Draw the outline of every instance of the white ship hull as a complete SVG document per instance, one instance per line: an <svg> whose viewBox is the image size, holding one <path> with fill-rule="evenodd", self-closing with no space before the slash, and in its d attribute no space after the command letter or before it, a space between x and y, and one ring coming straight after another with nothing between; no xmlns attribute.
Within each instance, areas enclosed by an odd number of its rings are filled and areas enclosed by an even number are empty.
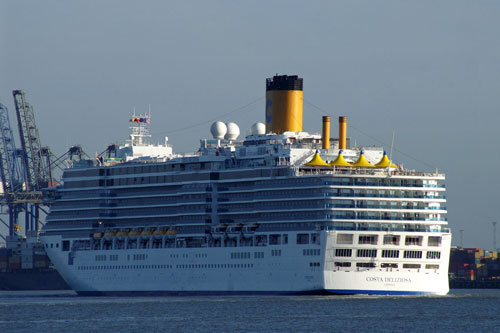
<svg viewBox="0 0 500 333"><path fill-rule="evenodd" d="M327 293L342 294L417 295L444 295L449 291L447 274L448 258L445 251L443 259L438 260L440 269L401 269L381 268L382 263L389 260L382 258L370 258L370 262L375 263L373 268L335 267L335 238L336 232L322 231L318 244L303 245L291 244L260 247L229 247L166 249L93 250L83 251L62 251L61 244L62 238L58 236L42 237L50 258L67 283L80 295L125 295L142 294L147 295L218 294L323 294ZM233 253L249 253L240 255L241 259L231 259ZM445 249L450 238L445 233L443 245ZM366 247L357 245L353 249ZM409 262L399 259L395 262Z"/></svg>

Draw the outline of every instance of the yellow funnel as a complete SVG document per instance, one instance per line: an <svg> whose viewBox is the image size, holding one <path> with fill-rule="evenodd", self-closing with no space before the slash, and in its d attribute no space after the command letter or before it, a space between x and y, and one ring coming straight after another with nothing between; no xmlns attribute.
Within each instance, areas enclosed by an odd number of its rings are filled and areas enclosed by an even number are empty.
<svg viewBox="0 0 500 333"><path fill-rule="evenodd" d="M382 158L375 166L375 167L380 168L386 168L390 166L392 168L397 168L398 166L390 162L389 157L388 159L387 155L385 151L384 154Z"/></svg>
<svg viewBox="0 0 500 333"><path fill-rule="evenodd" d="M320 156L318 152L316 152L312 159L308 162L303 165L310 166L329 166L329 164L323 161Z"/></svg>
<svg viewBox="0 0 500 333"><path fill-rule="evenodd" d="M347 122L347 118L343 116L341 117L339 117L339 149L341 149L342 150L347 148L346 145L346 134Z"/></svg>
<svg viewBox="0 0 500 333"><path fill-rule="evenodd" d="M354 167L374 167L372 164L368 162L364 156L364 152L361 152L359 157L357 161L351 165Z"/></svg>
<svg viewBox="0 0 500 333"><path fill-rule="evenodd" d="M344 158L342 154L342 151L339 151L339 153L337 157L334 161L330 162L330 166L334 166L351 167L352 165L352 164L346 161Z"/></svg>
<svg viewBox="0 0 500 333"><path fill-rule="evenodd" d="M266 132L269 133L271 132L279 134L287 131L298 132L302 132L303 114L303 79L296 76L291 76L285 75L279 76L277 75L266 80Z"/></svg>
<svg viewBox="0 0 500 333"><path fill-rule="evenodd" d="M330 117L328 116L323 116L322 121L323 119L322 134L322 149L329 149L330 147Z"/></svg>

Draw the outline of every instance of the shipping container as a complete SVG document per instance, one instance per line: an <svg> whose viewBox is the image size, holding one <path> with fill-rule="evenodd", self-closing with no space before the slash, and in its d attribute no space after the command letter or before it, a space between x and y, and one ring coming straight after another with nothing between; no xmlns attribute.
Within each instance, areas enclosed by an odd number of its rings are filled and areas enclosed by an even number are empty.
<svg viewBox="0 0 500 333"><path fill-rule="evenodd" d="M480 278L486 278L488 276L488 272L487 267L485 264L479 264L481 265L477 265L476 270L476 276Z"/></svg>
<svg viewBox="0 0 500 333"><path fill-rule="evenodd" d="M492 264L487 264L487 267L490 272L490 270L493 271L498 271L500 268L500 266L496 263L490 263Z"/></svg>
<svg viewBox="0 0 500 333"><path fill-rule="evenodd" d="M21 265L21 268L24 269L33 269L33 264L32 262L26 263L23 262Z"/></svg>
<svg viewBox="0 0 500 333"><path fill-rule="evenodd" d="M21 261L22 259L22 263L32 263L34 258L33 257L32 255L26 256L27 255L23 255Z"/></svg>
<svg viewBox="0 0 500 333"><path fill-rule="evenodd" d="M21 256L12 256L10 257L9 258L9 262L10 264L15 263L19 263L20 265L21 261Z"/></svg>
<svg viewBox="0 0 500 333"><path fill-rule="evenodd" d="M35 254L34 257L35 262L37 260L48 260L48 256L45 254L41 255Z"/></svg>
<svg viewBox="0 0 500 333"><path fill-rule="evenodd" d="M18 263L10 263L9 266L10 269L17 270L21 269L21 265L20 262Z"/></svg>
<svg viewBox="0 0 500 333"><path fill-rule="evenodd" d="M34 267L37 268L47 268L49 266L49 262L44 260L40 260L42 261L35 261L34 263Z"/></svg>
<svg viewBox="0 0 500 333"><path fill-rule="evenodd" d="M474 270L468 270L466 271L465 272L465 278L472 281L475 280L475 274Z"/></svg>

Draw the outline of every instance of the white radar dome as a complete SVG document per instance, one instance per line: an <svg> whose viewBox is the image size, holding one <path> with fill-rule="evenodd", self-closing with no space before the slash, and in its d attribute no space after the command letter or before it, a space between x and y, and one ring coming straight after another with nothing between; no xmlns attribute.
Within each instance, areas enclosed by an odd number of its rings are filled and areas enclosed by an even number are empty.
<svg viewBox="0 0 500 333"><path fill-rule="evenodd" d="M260 122L256 122L258 123L254 123L251 128L251 135L261 135L265 134L265 130L266 130L265 124L264 124Z"/></svg>
<svg viewBox="0 0 500 333"><path fill-rule="evenodd" d="M217 121L212 124L210 129L211 133L212 134L214 139L223 139L227 132L227 129L226 124L220 121Z"/></svg>
<svg viewBox="0 0 500 333"><path fill-rule="evenodd" d="M240 134L240 130L237 124L233 123L234 122L230 122L226 124L227 128L227 132L224 138L231 141L234 140L236 140Z"/></svg>

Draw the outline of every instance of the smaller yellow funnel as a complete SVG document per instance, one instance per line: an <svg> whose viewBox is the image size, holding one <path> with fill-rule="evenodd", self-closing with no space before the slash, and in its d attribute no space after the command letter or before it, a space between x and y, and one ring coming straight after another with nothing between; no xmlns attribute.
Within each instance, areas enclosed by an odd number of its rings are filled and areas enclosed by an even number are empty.
<svg viewBox="0 0 500 333"><path fill-rule="evenodd" d="M329 149L330 147L330 117L328 116L323 116L322 121L323 119L322 134L322 149Z"/></svg>

